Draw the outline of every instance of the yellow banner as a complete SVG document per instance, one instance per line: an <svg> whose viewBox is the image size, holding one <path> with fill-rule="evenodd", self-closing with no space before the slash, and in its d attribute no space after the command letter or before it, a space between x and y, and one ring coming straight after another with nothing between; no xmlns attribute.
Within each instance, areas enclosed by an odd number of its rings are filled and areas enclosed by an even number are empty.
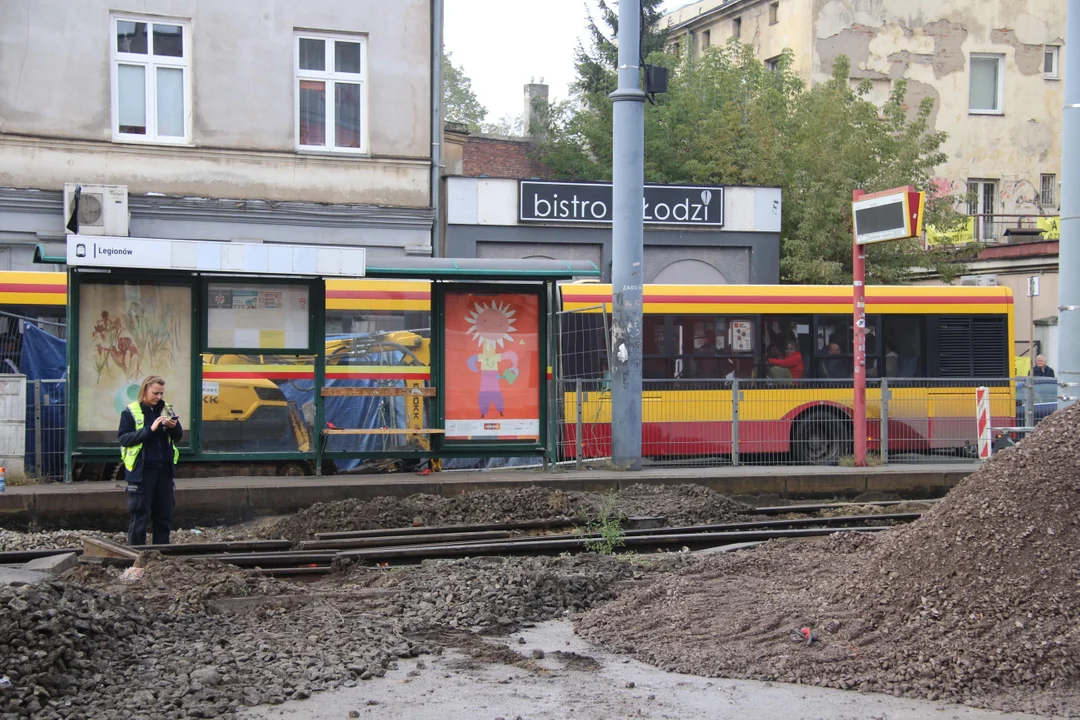
<svg viewBox="0 0 1080 720"><path fill-rule="evenodd" d="M926 234L928 245L958 244L975 242L975 226L973 217L968 217L963 225L960 226L955 230L948 232L938 231L933 225L926 225Z"/></svg>
<svg viewBox="0 0 1080 720"><path fill-rule="evenodd" d="M1052 216L1050 217L1040 217L1036 219L1036 226L1043 231L1040 235L1043 238L1049 240L1060 240L1060 216Z"/></svg>
<svg viewBox="0 0 1080 720"><path fill-rule="evenodd" d="M968 217L963 225L951 232L938 231L933 225L927 225L926 230L927 243L932 246L937 245L970 243L975 241L975 226L973 217ZM1047 240L1060 240L1060 216L1043 216L1034 218L1035 226L1042 231L1040 237Z"/></svg>

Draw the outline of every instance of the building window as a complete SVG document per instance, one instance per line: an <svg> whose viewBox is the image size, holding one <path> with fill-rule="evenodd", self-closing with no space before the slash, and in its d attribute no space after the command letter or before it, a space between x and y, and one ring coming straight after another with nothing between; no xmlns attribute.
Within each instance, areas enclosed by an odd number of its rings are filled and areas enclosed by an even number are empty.
<svg viewBox="0 0 1080 720"><path fill-rule="evenodd" d="M114 16L112 23L112 126L114 139L150 141L164 143L188 143L191 135L190 41L189 25L185 22L148 20Z"/></svg>
<svg viewBox="0 0 1080 720"><path fill-rule="evenodd" d="M1055 45L1048 45L1044 47L1044 65L1043 72L1045 78L1056 79L1059 77L1059 65L1060 47Z"/></svg>
<svg viewBox="0 0 1080 720"><path fill-rule="evenodd" d="M1002 70L1004 55L987 55L971 54L970 61L969 107L970 113L989 114L1002 114L1003 74Z"/></svg>
<svg viewBox="0 0 1080 720"><path fill-rule="evenodd" d="M780 61L782 56L777 55L771 58L766 59L764 62L766 69L771 72L775 72L779 67Z"/></svg>
<svg viewBox="0 0 1080 720"><path fill-rule="evenodd" d="M701 46L702 52L709 47L711 43L711 30L703 30L701 36Z"/></svg>
<svg viewBox="0 0 1080 720"><path fill-rule="evenodd" d="M993 216L996 198L996 180L968 179L968 214L972 216L978 216L975 223L977 243L996 239L997 231Z"/></svg>
<svg viewBox="0 0 1080 720"><path fill-rule="evenodd" d="M317 36L304 33L296 36L296 95L295 118L297 147L301 149L321 149L342 152L367 153L366 132L366 40L359 37Z"/></svg>
<svg viewBox="0 0 1080 720"><path fill-rule="evenodd" d="M769 6L769 24L773 25L778 23L778 18L779 2L772 2Z"/></svg>
<svg viewBox="0 0 1080 720"><path fill-rule="evenodd" d="M742 22L741 18L734 18L732 26L732 37L737 38L741 38L741 30Z"/></svg>
<svg viewBox="0 0 1080 720"><path fill-rule="evenodd" d="M1039 203L1042 206L1054 206L1056 199L1056 174L1042 174L1041 177Z"/></svg>

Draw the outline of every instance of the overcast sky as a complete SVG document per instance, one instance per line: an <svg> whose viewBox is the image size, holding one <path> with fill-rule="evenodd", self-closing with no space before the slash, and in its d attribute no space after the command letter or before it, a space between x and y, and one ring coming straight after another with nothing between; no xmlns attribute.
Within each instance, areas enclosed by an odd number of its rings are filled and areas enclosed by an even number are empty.
<svg viewBox="0 0 1080 720"><path fill-rule="evenodd" d="M524 109L523 86L534 78L538 83L542 77L550 87L551 100L564 99L574 78L574 50L580 39L585 40L587 23L587 6L595 8L594 0L445 0L444 45L456 66L464 69L479 100L488 110L487 122L495 122L506 116L520 117ZM666 0L665 11L687 4L690 0Z"/></svg>

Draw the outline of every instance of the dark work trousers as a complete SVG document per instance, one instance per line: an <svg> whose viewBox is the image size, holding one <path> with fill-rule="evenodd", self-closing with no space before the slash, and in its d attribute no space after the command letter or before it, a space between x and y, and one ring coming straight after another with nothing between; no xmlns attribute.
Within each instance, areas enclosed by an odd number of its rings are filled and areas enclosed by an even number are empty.
<svg viewBox="0 0 1080 720"><path fill-rule="evenodd" d="M145 544L148 521L152 526L153 545L169 544L174 504L173 466L164 467L144 467L142 483L127 485L128 507L131 518L129 526L128 545L141 545Z"/></svg>

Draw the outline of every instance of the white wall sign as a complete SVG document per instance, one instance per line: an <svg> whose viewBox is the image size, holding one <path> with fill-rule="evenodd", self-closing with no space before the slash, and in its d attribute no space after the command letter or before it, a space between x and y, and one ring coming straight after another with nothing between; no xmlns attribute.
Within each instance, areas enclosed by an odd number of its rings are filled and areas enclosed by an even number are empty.
<svg viewBox="0 0 1080 720"><path fill-rule="evenodd" d="M67 264L72 267L165 269L246 274L313 275L344 277L363 277L366 273L366 249L359 247L243 243L101 236L68 235L67 240Z"/></svg>

